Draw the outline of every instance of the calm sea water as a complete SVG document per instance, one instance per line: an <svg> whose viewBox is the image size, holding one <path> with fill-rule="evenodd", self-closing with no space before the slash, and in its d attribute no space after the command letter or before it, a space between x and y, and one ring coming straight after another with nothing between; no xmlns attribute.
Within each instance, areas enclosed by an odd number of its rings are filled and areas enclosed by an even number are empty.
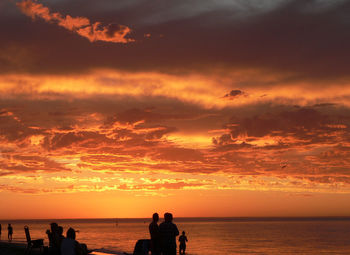
<svg viewBox="0 0 350 255"><path fill-rule="evenodd" d="M185 230L189 240L187 250L189 255L248 254L350 254L350 218L335 218L319 219L315 218L303 219L290 219L276 218L264 219L254 218L179 218L174 220L178 227L180 232ZM116 219L89 219L79 220L24 220L0 221L2 225L2 241L7 237L7 223L12 223L14 230L14 242L25 241L23 226L29 225L32 239L45 238L45 243L49 244L45 232L49 227L49 223L54 221L63 226L65 231L70 227L80 231L77 235L77 240L88 245L89 249L98 249L117 254L123 252L132 253L134 245L138 239L149 239L148 229L149 219L118 219L116 225Z"/></svg>

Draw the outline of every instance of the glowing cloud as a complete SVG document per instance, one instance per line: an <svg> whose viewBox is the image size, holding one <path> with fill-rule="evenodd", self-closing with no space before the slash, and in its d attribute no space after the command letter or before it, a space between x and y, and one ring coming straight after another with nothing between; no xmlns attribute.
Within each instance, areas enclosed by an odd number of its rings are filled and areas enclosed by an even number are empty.
<svg viewBox="0 0 350 255"><path fill-rule="evenodd" d="M69 15L65 16L59 13L55 12L50 12L49 8L44 6L41 4L31 0L24 0L24 1L17 3L17 5L23 13L33 19L37 18L41 18L47 22L54 23L69 30L78 34L83 37L87 38L90 42L101 41L117 43L127 43L135 40L125 37L132 31L129 27L122 25L112 24L104 25L100 22L92 23L88 18L84 17L72 17Z"/></svg>
<svg viewBox="0 0 350 255"><path fill-rule="evenodd" d="M0 41L0 195L1 206L0 219L25 218L149 217L154 212L172 211L176 216L301 216L350 215L350 78L349 23L345 17L350 5L350 0L328 1L277 0L273 1L240 0L226 1L165 1L155 6L143 0L126 1L94 0L75 1L61 0L0 0L2 34ZM128 26L110 24L112 16L119 17L115 22L138 28L134 35ZM143 43L129 43L136 40Z"/></svg>

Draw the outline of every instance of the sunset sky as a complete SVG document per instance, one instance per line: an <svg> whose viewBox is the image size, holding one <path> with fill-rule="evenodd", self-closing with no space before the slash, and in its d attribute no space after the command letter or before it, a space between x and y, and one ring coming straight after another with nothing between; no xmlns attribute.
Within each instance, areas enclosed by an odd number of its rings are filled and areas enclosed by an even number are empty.
<svg viewBox="0 0 350 255"><path fill-rule="evenodd" d="M0 0L0 219L27 218L150 217L153 212L173 212L175 217L183 216L350 216L350 41L349 0L134 0Z"/></svg>

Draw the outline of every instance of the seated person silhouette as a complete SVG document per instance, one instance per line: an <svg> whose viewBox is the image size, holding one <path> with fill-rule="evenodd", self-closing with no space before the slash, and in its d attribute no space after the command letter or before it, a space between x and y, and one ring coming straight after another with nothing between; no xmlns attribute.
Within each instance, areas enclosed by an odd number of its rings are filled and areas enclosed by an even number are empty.
<svg viewBox="0 0 350 255"><path fill-rule="evenodd" d="M180 245L179 246L179 251L180 255L184 255L186 250L186 243L188 240L185 234L185 231L183 231L181 236L179 238Z"/></svg>
<svg viewBox="0 0 350 255"><path fill-rule="evenodd" d="M85 244L81 244L77 241L75 240L76 238L76 232L73 228L69 228L67 231L66 238L63 239L61 245L61 255L84 255L88 254L87 248Z"/></svg>
<svg viewBox="0 0 350 255"><path fill-rule="evenodd" d="M55 255L60 255L60 242L59 227L57 223L54 222L50 224L50 230L47 230L46 233L48 237L49 241L49 253Z"/></svg>

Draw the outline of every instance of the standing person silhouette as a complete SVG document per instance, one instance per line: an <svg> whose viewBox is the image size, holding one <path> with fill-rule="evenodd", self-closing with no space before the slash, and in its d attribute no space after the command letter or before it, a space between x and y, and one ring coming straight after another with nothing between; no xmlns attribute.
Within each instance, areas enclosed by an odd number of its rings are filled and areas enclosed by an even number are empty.
<svg viewBox="0 0 350 255"><path fill-rule="evenodd" d="M188 240L185 234L185 231L182 231L182 235L179 238L180 245L179 246L179 253L180 255L184 255L186 250L186 243Z"/></svg>
<svg viewBox="0 0 350 255"><path fill-rule="evenodd" d="M12 241L13 229L11 225L12 224L8 224L8 239L10 243Z"/></svg>
<svg viewBox="0 0 350 255"><path fill-rule="evenodd" d="M151 240L150 248L151 252L152 255L160 255L161 251L160 242L160 235L158 223L159 219L159 217L158 213L154 213L152 217L152 221L149 225L149 229Z"/></svg>
<svg viewBox="0 0 350 255"><path fill-rule="evenodd" d="M164 216L164 222L162 222L159 226L160 235L161 239L161 245L162 255L176 255L176 238L179 234L179 232L177 226L172 222L173 218L172 214L170 213L165 213Z"/></svg>
<svg viewBox="0 0 350 255"><path fill-rule="evenodd" d="M0 223L0 225L0 241L1 239L1 235L2 227Z"/></svg>

